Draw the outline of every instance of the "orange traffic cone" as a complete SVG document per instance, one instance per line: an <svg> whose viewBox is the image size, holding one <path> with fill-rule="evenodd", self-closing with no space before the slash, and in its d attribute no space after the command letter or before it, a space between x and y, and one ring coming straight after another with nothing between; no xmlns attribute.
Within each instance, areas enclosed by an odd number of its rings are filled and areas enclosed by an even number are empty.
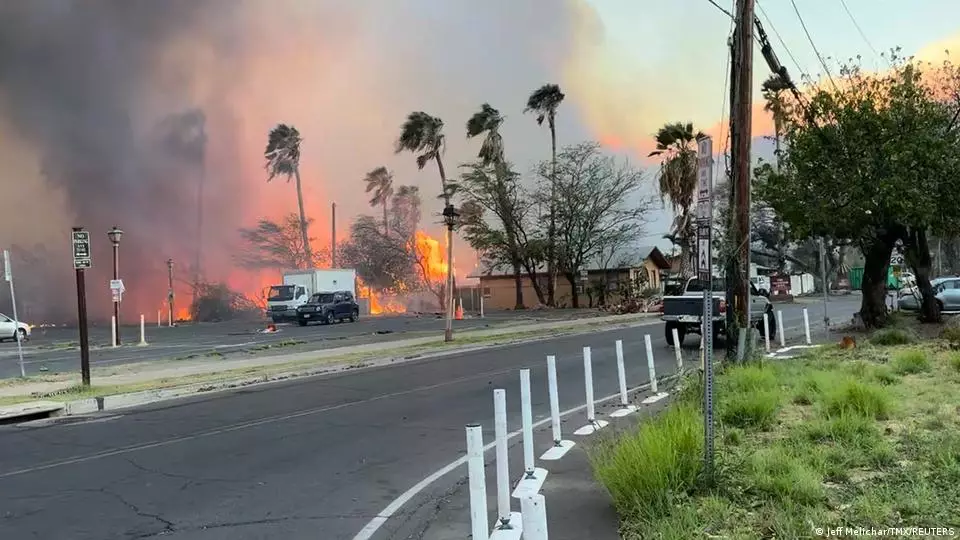
<svg viewBox="0 0 960 540"><path fill-rule="evenodd" d="M463 320L463 312L462 299L460 299L460 300L455 311L455 319L458 320Z"/></svg>

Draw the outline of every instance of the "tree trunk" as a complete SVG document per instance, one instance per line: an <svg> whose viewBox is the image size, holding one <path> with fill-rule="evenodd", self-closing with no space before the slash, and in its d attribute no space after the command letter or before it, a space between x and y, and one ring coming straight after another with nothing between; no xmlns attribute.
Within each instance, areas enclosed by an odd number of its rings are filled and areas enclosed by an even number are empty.
<svg viewBox="0 0 960 540"><path fill-rule="evenodd" d="M389 236L388 212L387 202L385 199L383 202L383 213L384 233L384 237Z"/></svg>
<svg viewBox="0 0 960 540"><path fill-rule="evenodd" d="M539 283L537 274L534 267L526 260L522 260L522 265L528 278L531 282L539 303L542 305L546 305L546 295Z"/></svg>
<svg viewBox="0 0 960 540"><path fill-rule="evenodd" d="M864 324L869 328L880 328L886 323L888 314L886 303L887 291L887 280L890 256L895 242L895 236L889 233L883 233L871 242L860 247L865 255L865 261L862 288L862 299L860 315Z"/></svg>
<svg viewBox="0 0 960 540"><path fill-rule="evenodd" d="M571 286L571 307L575 309L579 307L579 294L577 286L577 277L575 274L567 272L569 273L565 273L565 278L566 277Z"/></svg>
<svg viewBox="0 0 960 540"><path fill-rule="evenodd" d="M555 307L556 271L555 259L556 245L556 224L555 215L556 211L557 149L555 122L551 115L549 122L551 137L552 167L551 180L550 203L550 214L548 230L547 263L548 282L547 301L547 305L551 307Z"/></svg>
<svg viewBox="0 0 960 540"><path fill-rule="evenodd" d="M446 205L451 205L450 195L447 188L447 180L444 167L440 156L438 152L435 158L438 168L439 173L441 178L441 182L443 193L443 198Z"/></svg>
<svg viewBox="0 0 960 540"><path fill-rule="evenodd" d="M905 241L906 246L905 257L914 272L917 285L921 294L920 318L922 322L937 323L941 321L940 307L935 295L930 279L932 268L932 260L930 254L928 238L926 230L910 230Z"/></svg>
<svg viewBox="0 0 960 540"><path fill-rule="evenodd" d="M523 297L523 275L520 261L515 260L513 265L515 285L515 310L521 310L525 309Z"/></svg>
<svg viewBox="0 0 960 540"><path fill-rule="evenodd" d="M305 268L311 268L313 264L312 254L309 242L307 223L305 212L301 178L298 166L294 168L299 212L301 236L305 258Z"/></svg>

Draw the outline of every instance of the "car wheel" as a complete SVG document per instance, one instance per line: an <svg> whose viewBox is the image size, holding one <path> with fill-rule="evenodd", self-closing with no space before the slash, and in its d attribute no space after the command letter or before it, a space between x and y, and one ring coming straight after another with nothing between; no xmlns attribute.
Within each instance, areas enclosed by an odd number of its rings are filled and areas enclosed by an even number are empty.
<svg viewBox="0 0 960 540"><path fill-rule="evenodd" d="M21 328L17 330L17 336L21 342L26 340L28 339L26 330Z"/></svg>
<svg viewBox="0 0 960 540"><path fill-rule="evenodd" d="M305 320L298 320L298 322L299 326L303 327L307 326L308 322Z"/></svg>
<svg viewBox="0 0 960 540"><path fill-rule="evenodd" d="M359 319L359 314L357 310L353 310L355 311L352 311L350 316L349 319L351 323L355 322Z"/></svg>
<svg viewBox="0 0 960 540"><path fill-rule="evenodd" d="M665 339L668 346L679 346L683 343L686 333L683 327L669 324L665 326ZM673 340L673 331L675 328L677 331L677 335L679 343L675 344Z"/></svg>
<svg viewBox="0 0 960 540"><path fill-rule="evenodd" d="M334 324L336 320L334 316L333 312L328 312L325 317L325 323L329 325L330 325Z"/></svg>

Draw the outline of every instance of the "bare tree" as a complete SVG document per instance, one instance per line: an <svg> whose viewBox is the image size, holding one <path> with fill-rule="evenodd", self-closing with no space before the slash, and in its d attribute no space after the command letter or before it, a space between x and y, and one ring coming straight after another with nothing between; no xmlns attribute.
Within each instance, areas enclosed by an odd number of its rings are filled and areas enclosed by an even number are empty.
<svg viewBox="0 0 960 540"><path fill-rule="evenodd" d="M573 307L579 307L577 287L579 271L595 261L601 247L628 237L639 237L653 206L653 198L642 196L639 192L643 182L643 174L627 162L618 162L615 158L603 156L597 143L589 142L565 148L558 157L556 181L557 211L558 267L571 285ZM550 166L545 162L540 168L543 179L549 179ZM543 190L541 197L548 197L548 190Z"/></svg>
<svg viewBox="0 0 960 540"><path fill-rule="evenodd" d="M237 258L239 264L247 268L256 269L270 268L280 270L329 266L329 254L325 251L312 253L310 260L306 256L308 252L304 247L303 242L304 237L300 219L297 214L290 213L282 221L275 221L262 217L254 228L240 228L240 235L245 245L245 250ZM307 222L308 228L312 220Z"/></svg>

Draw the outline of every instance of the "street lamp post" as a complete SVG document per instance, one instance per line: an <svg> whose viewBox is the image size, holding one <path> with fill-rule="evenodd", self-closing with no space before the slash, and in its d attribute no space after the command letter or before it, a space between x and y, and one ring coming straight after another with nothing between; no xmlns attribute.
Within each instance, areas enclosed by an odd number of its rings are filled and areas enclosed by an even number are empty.
<svg viewBox="0 0 960 540"><path fill-rule="evenodd" d="M113 248L113 280L119 280L119 242L124 232L115 225L111 230L107 232L108 237L112 244ZM114 320L116 340L117 345L121 344L119 308L119 296L114 296Z"/></svg>
<svg viewBox="0 0 960 540"><path fill-rule="evenodd" d="M449 342L453 341L453 276L453 231L458 221L460 215L452 204L447 204L444 209L442 215L447 228L447 262L448 260L446 295L446 313L445 342Z"/></svg>

